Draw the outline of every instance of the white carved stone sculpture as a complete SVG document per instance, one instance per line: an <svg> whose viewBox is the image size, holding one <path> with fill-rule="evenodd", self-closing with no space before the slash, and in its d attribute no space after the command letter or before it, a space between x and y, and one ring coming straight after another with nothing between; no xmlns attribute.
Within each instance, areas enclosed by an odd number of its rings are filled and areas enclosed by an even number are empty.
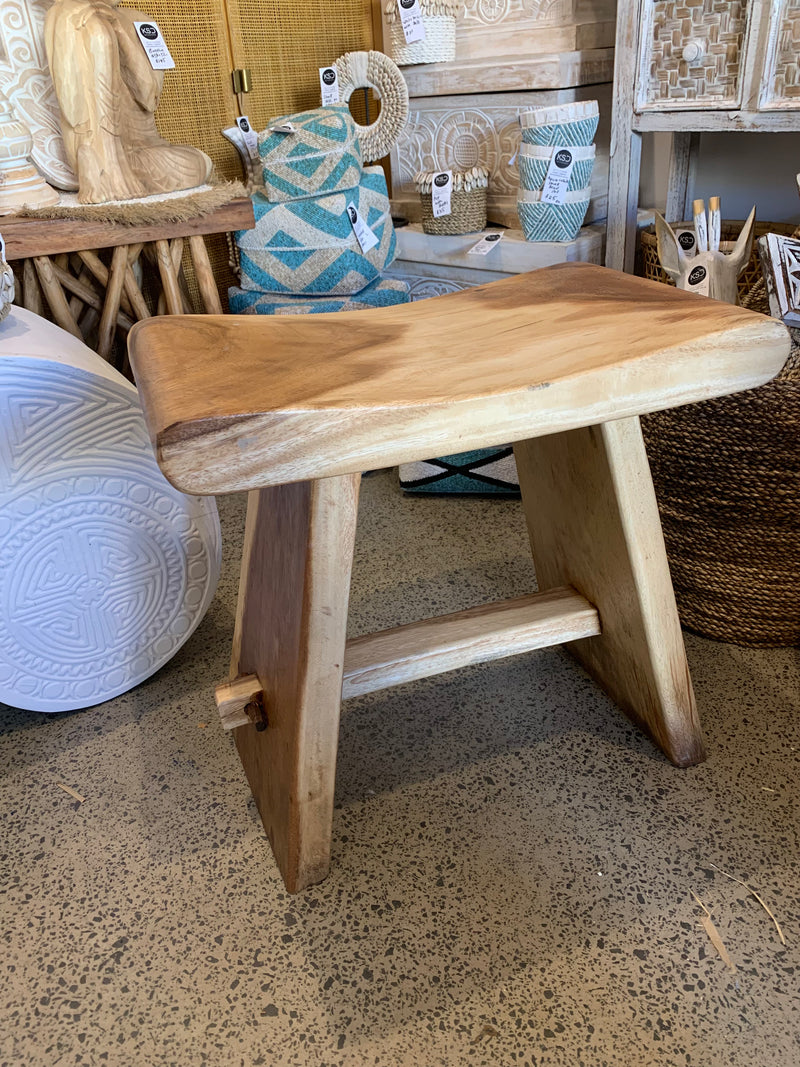
<svg viewBox="0 0 800 1067"><path fill-rule="evenodd" d="M59 196L42 178L29 159L33 146L33 139L27 126L17 118L7 98L0 92L0 215L10 214L23 207L34 208L52 205L58 202Z"/></svg>
<svg viewBox="0 0 800 1067"><path fill-rule="evenodd" d="M10 313L15 295L15 289L14 276L9 265L4 260L0 254L0 322L2 322Z"/></svg>
<svg viewBox="0 0 800 1067"><path fill-rule="evenodd" d="M73 336L24 309L15 306L0 327L0 702L33 711L58 712L89 707L126 691L151 675L169 660L199 625L212 599L220 570L220 531L214 500L187 496L171 487L157 468L134 386Z"/></svg>
<svg viewBox="0 0 800 1067"><path fill-rule="evenodd" d="M62 128L67 159L78 175L80 203L94 203L129 199L193 188L206 182L213 166L208 156L194 147L172 145L157 134L154 118L163 82L163 72L153 69L134 28L134 21L147 21L146 14L116 7L116 0L57 0L46 17L45 38L48 60L62 116Z"/></svg>
<svg viewBox="0 0 800 1067"><path fill-rule="evenodd" d="M729 253L714 249L697 252L694 256L687 256L670 226L660 214L656 211L656 230L659 258L663 269L679 289L701 292L713 299L738 305L737 279L749 262L752 253L755 212L753 208L732 249Z"/></svg>

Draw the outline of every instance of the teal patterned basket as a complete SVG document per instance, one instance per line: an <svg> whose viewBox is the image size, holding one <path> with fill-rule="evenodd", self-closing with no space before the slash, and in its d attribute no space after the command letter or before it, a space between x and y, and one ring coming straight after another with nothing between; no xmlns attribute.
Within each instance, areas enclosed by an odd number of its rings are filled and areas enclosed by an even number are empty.
<svg viewBox="0 0 800 1067"><path fill-rule="evenodd" d="M530 110L521 113L522 143L544 146L589 146L593 141L599 121L599 113L597 101L583 101Z"/></svg>
<svg viewBox="0 0 800 1067"><path fill-rule="evenodd" d="M567 194L566 201L558 205L538 201L539 194L521 190L517 205L518 214L526 241L571 241L576 238L584 220L590 201L590 194L588 188Z"/></svg>
<svg viewBox="0 0 800 1067"><path fill-rule="evenodd" d="M259 134L258 145L266 196L272 202L286 202L348 189L358 184L362 166L362 154L354 120L347 104L338 104L272 119L267 129ZM274 128L290 124L293 132L281 133Z"/></svg>
<svg viewBox="0 0 800 1067"><path fill-rule="evenodd" d="M408 283L399 279L380 279L366 287L358 293L342 297L320 296L279 296L231 287L228 291L230 314L291 315L326 313L359 310L405 304L410 301Z"/></svg>
<svg viewBox="0 0 800 1067"><path fill-rule="evenodd" d="M542 189L555 148L522 144L518 161L520 188L533 191ZM595 151L594 146L590 146L572 149L575 160L568 188L569 193L589 186L593 172Z"/></svg>
<svg viewBox="0 0 800 1067"><path fill-rule="evenodd" d="M364 168L355 187L344 192L285 203L270 203L262 194L252 196L256 226L235 233L241 269L241 288L254 292L314 296L346 296L358 292L377 279L395 257L396 241L383 169L378 166ZM347 213L347 206L351 201L379 243L365 253L361 249Z"/></svg>

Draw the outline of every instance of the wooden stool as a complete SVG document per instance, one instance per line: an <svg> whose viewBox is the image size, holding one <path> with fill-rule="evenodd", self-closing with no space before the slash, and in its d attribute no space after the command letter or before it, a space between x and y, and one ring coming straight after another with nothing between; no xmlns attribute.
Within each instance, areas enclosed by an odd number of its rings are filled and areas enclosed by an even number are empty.
<svg viewBox="0 0 800 1067"><path fill-rule="evenodd" d="M131 358L159 463L169 480L188 493L210 494L250 490L231 677L217 692L224 724L236 728L237 746L287 888L291 893L325 877L329 863L340 700L468 664L564 642L628 715L681 767L704 759L703 746L638 415L756 386L778 373L790 350L786 328L763 316L591 265L565 264L417 304L369 312L297 317L182 316L148 320L130 331ZM540 593L345 641L360 471L513 441Z"/></svg>

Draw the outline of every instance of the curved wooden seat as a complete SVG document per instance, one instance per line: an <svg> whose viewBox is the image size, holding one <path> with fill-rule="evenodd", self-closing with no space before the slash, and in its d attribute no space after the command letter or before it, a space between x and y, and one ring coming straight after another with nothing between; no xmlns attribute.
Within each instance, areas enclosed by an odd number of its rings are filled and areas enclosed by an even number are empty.
<svg viewBox="0 0 800 1067"><path fill-rule="evenodd" d="M136 325L130 335L131 360L160 464L170 481L189 493L212 494L335 475L534 437L682 404L759 385L776 375L788 353L785 328L768 318L596 266L564 264L421 303L372 311L308 316L186 316L151 319Z"/></svg>
<svg viewBox="0 0 800 1067"><path fill-rule="evenodd" d="M160 465L173 484L195 494L251 489L230 680L217 689L223 724L234 729L237 747L286 886L293 892L325 876L329 865L340 699L474 663L562 642L674 763L685 766L704 759L704 750L638 414L757 386L776 374L789 354L789 336L783 325L750 312L589 265L563 265L415 305L365 312L299 317L182 317L150 319L130 332L131 358ZM364 469L512 441L540 591L516 599L345 641L360 475Z"/></svg>

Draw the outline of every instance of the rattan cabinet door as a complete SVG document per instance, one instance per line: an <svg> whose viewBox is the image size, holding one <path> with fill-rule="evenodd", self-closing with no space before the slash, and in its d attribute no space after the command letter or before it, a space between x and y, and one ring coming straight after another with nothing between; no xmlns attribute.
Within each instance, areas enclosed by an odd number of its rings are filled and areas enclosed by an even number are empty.
<svg viewBox="0 0 800 1067"><path fill-rule="evenodd" d="M741 105L746 46L752 0L643 0L641 11L640 50L637 84L637 110L736 109Z"/></svg>
<svg viewBox="0 0 800 1067"><path fill-rule="evenodd" d="M318 70L348 51L368 50L373 47L371 0L227 0L233 55L236 67L251 69L253 86L251 92L241 98L251 121L258 130L263 129L272 117L321 106Z"/></svg>

